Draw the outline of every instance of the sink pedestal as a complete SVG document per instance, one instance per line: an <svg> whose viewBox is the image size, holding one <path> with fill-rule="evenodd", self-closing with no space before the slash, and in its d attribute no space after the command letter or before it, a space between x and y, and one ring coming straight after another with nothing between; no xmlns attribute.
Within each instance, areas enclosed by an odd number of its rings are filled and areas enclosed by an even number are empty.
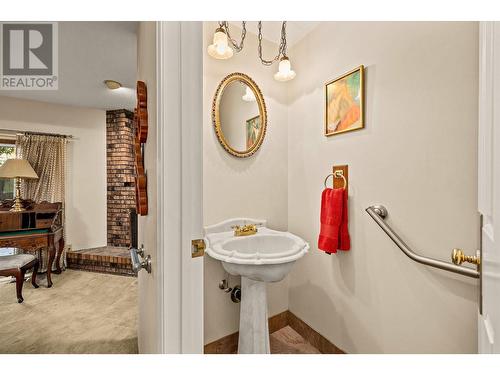
<svg viewBox="0 0 500 375"><path fill-rule="evenodd" d="M267 299L266 282L256 281L243 276L241 278L241 295L240 318L238 354L270 354L270 348L268 324Z"/></svg>
<svg viewBox="0 0 500 375"><path fill-rule="evenodd" d="M290 271L294 263L308 252L309 246L307 242L291 233L273 230L266 227L266 221L246 218L233 218L205 228L206 253L213 258L220 261L225 271L234 276L241 276L241 291L240 320L238 353L253 354L270 354L270 341L268 324L267 283L282 281ZM261 225L255 234L247 236L235 236L232 228L249 224Z"/></svg>

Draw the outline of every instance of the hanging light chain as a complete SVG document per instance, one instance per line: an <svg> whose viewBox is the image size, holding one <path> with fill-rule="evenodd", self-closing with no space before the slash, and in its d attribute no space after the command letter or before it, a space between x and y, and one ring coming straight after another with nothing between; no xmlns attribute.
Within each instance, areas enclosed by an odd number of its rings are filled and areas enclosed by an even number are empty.
<svg viewBox="0 0 500 375"><path fill-rule="evenodd" d="M246 35L246 21L242 21L242 25L241 40L239 44L231 37L229 29L229 23L226 21L219 21L219 25L225 32L232 46L236 51L236 52L240 52L243 48L244 46L244 42Z"/></svg>
<svg viewBox="0 0 500 375"><path fill-rule="evenodd" d="M287 43L286 38L286 21L282 22L281 33L280 44L278 50L278 54L271 60L267 60L262 57L262 38L263 40L262 31L262 21L258 21L258 52L259 58L262 64L266 66L271 66L274 62L279 61L282 57L286 56Z"/></svg>
<svg viewBox="0 0 500 375"><path fill-rule="evenodd" d="M263 37L262 32L262 21L258 21L258 56L260 60L263 65L268 66L272 65L274 62L278 61L283 57L287 57L286 21L282 21L280 41L277 54L272 60L267 60L263 58L262 45L262 41ZM241 39L239 43L234 39L230 35L229 25L228 21L219 21L219 27L223 29L227 36L229 42L233 48L237 52L241 52L244 46L244 42L246 37L246 21L242 21Z"/></svg>

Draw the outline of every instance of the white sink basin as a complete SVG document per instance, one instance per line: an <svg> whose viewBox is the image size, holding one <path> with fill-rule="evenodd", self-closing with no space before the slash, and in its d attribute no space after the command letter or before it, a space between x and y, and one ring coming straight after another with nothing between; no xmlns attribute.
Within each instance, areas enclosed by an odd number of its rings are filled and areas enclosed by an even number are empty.
<svg viewBox="0 0 500 375"><path fill-rule="evenodd" d="M281 280L288 274L296 260L302 257L309 249L309 245L301 238L288 232L276 231L266 227L266 220L243 219L231 219L215 225L205 228L206 253L213 258L221 261L223 268L232 275L241 276L241 298L239 342L238 353L270 353L267 319L267 303L266 282L276 282ZM235 237L232 225L261 224L256 234L247 236Z"/></svg>
<svg viewBox="0 0 500 375"><path fill-rule="evenodd" d="M309 247L305 241L291 233L276 231L261 226L257 234L241 237L235 237L233 231L207 235L208 242L206 252L212 257L221 261L225 270L231 274L247 277L253 280L267 282L276 282L283 279L291 269L295 261L301 257L308 251Z"/></svg>

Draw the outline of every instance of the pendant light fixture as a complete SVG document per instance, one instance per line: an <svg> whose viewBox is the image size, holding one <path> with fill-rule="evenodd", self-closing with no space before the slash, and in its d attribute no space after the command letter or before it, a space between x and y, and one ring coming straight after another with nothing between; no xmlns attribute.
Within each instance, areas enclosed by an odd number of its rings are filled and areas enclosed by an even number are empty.
<svg viewBox="0 0 500 375"><path fill-rule="evenodd" d="M256 100L256 98L253 92L249 87L245 85L245 93L242 97L243 100L247 102L255 102Z"/></svg>
<svg viewBox="0 0 500 375"><path fill-rule="evenodd" d="M212 57L216 59L230 59L233 55L233 50L228 44L228 38L223 28L219 27L215 31L213 39L213 44L208 46L208 54Z"/></svg>
<svg viewBox="0 0 500 375"><path fill-rule="evenodd" d="M274 79L278 81L283 81L281 82L292 80L296 75L295 71L291 70L291 65L289 60L287 56L283 56L280 60L279 65L278 72L274 74Z"/></svg>
<svg viewBox="0 0 500 375"><path fill-rule="evenodd" d="M278 72L274 74L274 79L278 81L288 81L294 78L297 74L291 68L290 60L287 55L286 21L282 22L280 42L278 48L278 53L272 60L267 60L262 57L262 22L258 21L258 56L262 64L266 66L270 66L274 63L279 61ZM246 22L242 21L242 27L241 40L239 44L231 38L229 30L229 25L227 21L220 21L217 29L214 35L213 43L208 48L208 52L211 57L218 59L227 59L233 56L233 48L238 54L243 48L244 42L246 35ZM245 101L246 93L243 97Z"/></svg>
<svg viewBox="0 0 500 375"><path fill-rule="evenodd" d="M265 60L262 56L262 23L260 20L258 23L258 53L262 64L268 66L272 65L274 62L279 61L279 65L278 72L274 75L274 79L278 81L288 81L292 79L296 76L296 73L291 69L291 65L286 53L287 49L286 30L286 21L282 22L281 34L281 38L278 50L278 54L271 60Z"/></svg>

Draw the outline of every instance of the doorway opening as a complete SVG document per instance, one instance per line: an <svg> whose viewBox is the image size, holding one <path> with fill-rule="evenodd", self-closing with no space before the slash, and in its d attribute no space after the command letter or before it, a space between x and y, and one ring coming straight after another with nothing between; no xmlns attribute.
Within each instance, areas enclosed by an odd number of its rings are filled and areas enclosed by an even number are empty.
<svg viewBox="0 0 500 375"><path fill-rule="evenodd" d="M37 289L25 281L22 288L23 302L18 304L12 276L5 277L0 285L0 353L138 353L138 280L132 269L129 248L137 245L138 221L136 208L135 119L139 22L53 22L58 39L58 90L3 90L0 96L0 165L12 158L23 159L33 168L36 178L21 180L20 197L24 206L23 212L10 211L16 192L13 178L0 179L0 266L7 257L32 256L38 260L38 273L31 269L23 276L27 279L36 277ZM119 85L112 87L106 84L111 80Z"/></svg>

